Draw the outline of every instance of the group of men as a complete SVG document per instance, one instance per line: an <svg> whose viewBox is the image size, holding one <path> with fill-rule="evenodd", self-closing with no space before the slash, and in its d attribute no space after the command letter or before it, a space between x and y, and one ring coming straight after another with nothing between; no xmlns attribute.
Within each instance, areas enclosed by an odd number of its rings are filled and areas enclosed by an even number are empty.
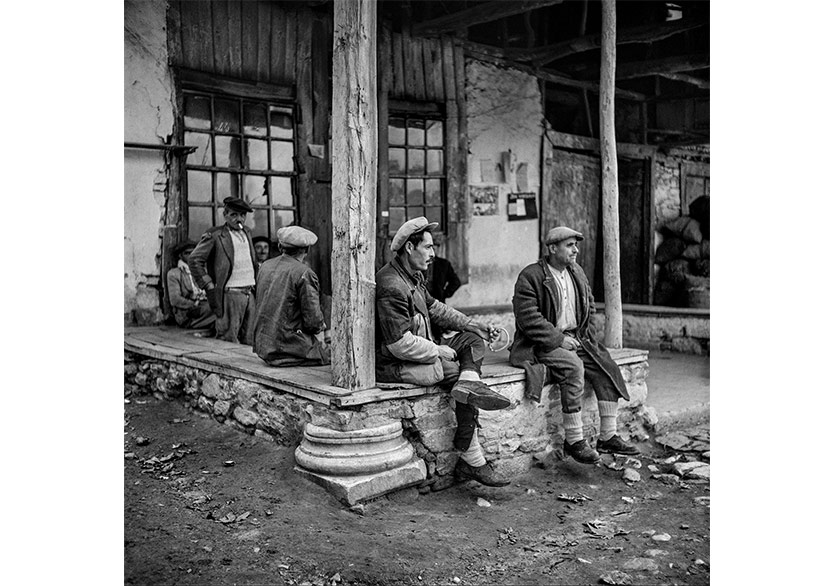
<svg viewBox="0 0 835 586"><path fill-rule="evenodd" d="M491 325L468 316L442 302L461 285L451 268L437 264L432 233L439 225L420 216L402 224L390 242L394 257L376 273L376 379L380 382L401 382L446 388L454 399L457 427L453 442L460 455L454 474L461 480L472 479L491 487L509 484L486 460L478 436L478 410L499 410L510 406L510 401L481 381L481 368L487 344L497 338L499 331ZM190 253L181 249L178 267L171 272L188 286L168 281L177 324L193 328L214 316L217 338L253 345L256 355L272 366L320 365L330 363L329 341L320 302L319 282L315 273L304 261L309 248L317 242L317 235L299 226L280 228L277 235L281 256L259 260L244 220L251 207L240 198L224 199L224 225L209 229ZM564 452L580 463L597 464L600 452L636 455L640 451L616 434L618 399L630 399L622 375L606 349L596 341L590 317L595 309L590 284L576 260L583 234L563 226L551 229L544 240L548 251L539 261L524 268L517 279L512 300L517 329L510 350L510 362L527 370L528 393L538 397L547 382L559 385L565 435ZM585 380L590 382L598 399L601 427L595 450L583 437L582 400ZM446 276L434 294L427 288L426 271L440 270ZM175 288L190 305L175 303ZM270 255L268 240L264 256Z"/></svg>

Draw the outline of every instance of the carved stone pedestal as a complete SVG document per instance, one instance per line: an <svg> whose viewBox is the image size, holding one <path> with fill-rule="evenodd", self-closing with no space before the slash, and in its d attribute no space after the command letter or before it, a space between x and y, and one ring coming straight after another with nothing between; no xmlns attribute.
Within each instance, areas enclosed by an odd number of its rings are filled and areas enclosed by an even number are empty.
<svg viewBox="0 0 835 586"><path fill-rule="evenodd" d="M425 461L417 458L411 444L405 438L400 420L377 427L343 431L310 424L305 425L303 440L295 452L296 464L295 470L310 480L324 487L340 500L350 505L419 483L427 477Z"/></svg>

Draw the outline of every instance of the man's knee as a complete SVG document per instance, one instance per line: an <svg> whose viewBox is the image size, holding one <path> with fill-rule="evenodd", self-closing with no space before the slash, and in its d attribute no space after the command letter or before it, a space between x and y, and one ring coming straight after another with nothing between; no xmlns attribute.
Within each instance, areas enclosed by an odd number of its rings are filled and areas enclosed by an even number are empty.
<svg viewBox="0 0 835 586"><path fill-rule="evenodd" d="M546 365L551 378L555 380L570 380L583 381L585 374L585 368L582 360L575 352L559 348L557 349L537 356L538 362Z"/></svg>

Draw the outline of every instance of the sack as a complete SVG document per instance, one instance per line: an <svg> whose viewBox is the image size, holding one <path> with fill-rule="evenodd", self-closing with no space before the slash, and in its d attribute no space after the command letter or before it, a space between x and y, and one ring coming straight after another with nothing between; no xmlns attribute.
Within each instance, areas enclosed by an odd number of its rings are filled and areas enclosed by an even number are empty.
<svg viewBox="0 0 835 586"><path fill-rule="evenodd" d="M689 244L682 253L681 256L683 258L692 260L696 260L700 259L702 254L701 249L701 244Z"/></svg>
<svg viewBox="0 0 835 586"><path fill-rule="evenodd" d="M664 241L657 247L655 262L658 264L663 265L680 257L687 245L682 239L675 237L664 239Z"/></svg>
<svg viewBox="0 0 835 586"><path fill-rule="evenodd" d="M676 259L664 265L663 272L664 279L672 283L677 284L683 283L687 275L691 274L689 261L685 259Z"/></svg>
<svg viewBox="0 0 835 586"><path fill-rule="evenodd" d="M692 243L699 243L704 239L701 231L699 222L691 217L683 216L668 222L661 227L661 232L667 234L681 238L687 242Z"/></svg>

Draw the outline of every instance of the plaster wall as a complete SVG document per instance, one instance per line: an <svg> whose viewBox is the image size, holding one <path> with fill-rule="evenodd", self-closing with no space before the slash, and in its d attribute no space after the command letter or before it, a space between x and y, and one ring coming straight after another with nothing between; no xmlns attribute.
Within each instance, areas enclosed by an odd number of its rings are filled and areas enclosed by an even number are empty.
<svg viewBox="0 0 835 586"><path fill-rule="evenodd" d="M470 217L469 242L470 282L460 288L448 302L452 306L461 307L510 303L516 278L522 268L537 258L539 219L509 221L507 212L508 194L524 191L536 193L537 208L539 203L541 146L543 112L538 84L535 78L525 73L500 68L474 60L468 60L466 68L466 93L468 117L469 150L468 163L470 186L498 186L497 215L474 215ZM520 166L527 164L525 188ZM502 153L506 153L505 162L511 163L502 169Z"/></svg>
<svg viewBox="0 0 835 586"><path fill-rule="evenodd" d="M124 311L126 323L148 324L161 321L163 317L160 307L160 267L161 239L169 175L163 151L126 149L124 163ZM167 66L166 13L167 2L163 0L126 0L124 12L124 138L125 142L160 144L167 142L174 129L174 96L173 81Z"/></svg>

